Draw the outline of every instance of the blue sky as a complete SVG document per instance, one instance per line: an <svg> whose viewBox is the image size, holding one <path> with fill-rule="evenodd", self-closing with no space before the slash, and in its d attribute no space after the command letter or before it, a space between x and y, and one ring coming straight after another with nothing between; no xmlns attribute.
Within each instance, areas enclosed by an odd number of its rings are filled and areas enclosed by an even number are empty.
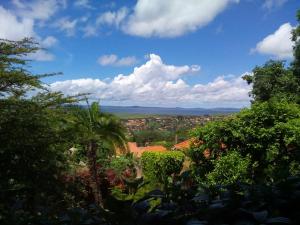
<svg viewBox="0 0 300 225"><path fill-rule="evenodd" d="M261 65L269 59L292 60L292 43L290 39L290 31L296 24L296 12L300 7L300 1L296 0L153 0L124 0L120 1L90 0L0 0L0 38L18 40L25 36L33 36L46 50L42 50L31 56L34 61L31 69L36 73L63 72L63 76L50 77L45 81L53 91L62 91L66 94L91 93L91 98L101 100L102 104L111 105L172 106L191 107L241 107L249 105L249 88L240 78L244 73L249 72L257 65Z"/></svg>

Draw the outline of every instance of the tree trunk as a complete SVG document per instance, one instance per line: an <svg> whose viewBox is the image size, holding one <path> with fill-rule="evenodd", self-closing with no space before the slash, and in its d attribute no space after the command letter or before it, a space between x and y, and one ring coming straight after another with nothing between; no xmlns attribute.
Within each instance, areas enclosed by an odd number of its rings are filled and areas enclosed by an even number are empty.
<svg viewBox="0 0 300 225"><path fill-rule="evenodd" d="M96 155L97 147L97 143L94 141L90 141L88 145L88 150L87 154L88 160L89 169L91 176L91 180L92 180L91 184L93 191L94 197L96 204L103 208L103 202L101 190L101 182L98 171L97 164L97 153Z"/></svg>

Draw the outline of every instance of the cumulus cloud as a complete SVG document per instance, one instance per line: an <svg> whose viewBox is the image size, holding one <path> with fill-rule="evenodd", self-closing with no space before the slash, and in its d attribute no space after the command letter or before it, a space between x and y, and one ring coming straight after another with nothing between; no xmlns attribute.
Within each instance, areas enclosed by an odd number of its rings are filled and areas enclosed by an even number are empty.
<svg viewBox="0 0 300 225"><path fill-rule="evenodd" d="M262 6L264 9L271 10L277 8L278 8L284 5L288 0L265 0Z"/></svg>
<svg viewBox="0 0 300 225"><path fill-rule="evenodd" d="M190 66L186 65L182 66L169 65L165 64L159 56L154 54L150 54L149 59L145 64L135 68L132 73L128 75L120 74L116 76L111 80L104 80L87 78L72 80L60 81L50 84L51 89L55 91L61 91L66 94L91 93L92 97L100 99L106 102L114 102L115 104L140 105L180 106L218 106L216 107L227 106L238 107L248 105L249 101L248 93L250 89L248 85L242 80L240 76L220 76L210 83L204 84L198 84L190 85L184 81L184 76L198 72L201 68L196 65Z"/></svg>
<svg viewBox="0 0 300 225"><path fill-rule="evenodd" d="M104 55L98 58L97 62L101 65L104 66L109 66L107 65L116 66L130 66L135 65L138 61L135 56L129 56L121 58L114 54L109 54L111 55Z"/></svg>
<svg viewBox="0 0 300 225"><path fill-rule="evenodd" d="M263 54L271 55L276 57L279 59L289 59L293 57L293 43L291 39L292 35L291 33L293 28L290 23L286 23L282 25L274 32L275 33L269 35L257 44L255 48L251 50L252 53L257 52Z"/></svg>
<svg viewBox="0 0 300 225"><path fill-rule="evenodd" d="M188 32L194 31L206 25L210 22L228 6L232 3L238 3L240 0L213 0L215 1L207 0L191 0L187 1L177 0L138 0L134 8L133 14L131 14L126 22L125 21L122 27L124 32L133 35L145 37L157 36L160 37L173 37L182 35Z"/></svg>

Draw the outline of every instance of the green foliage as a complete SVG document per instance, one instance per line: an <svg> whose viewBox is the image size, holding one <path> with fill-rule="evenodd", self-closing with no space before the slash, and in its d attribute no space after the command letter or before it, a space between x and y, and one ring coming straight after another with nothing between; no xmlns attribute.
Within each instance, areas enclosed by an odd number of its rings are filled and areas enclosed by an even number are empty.
<svg viewBox="0 0 300 225"><path fill-rule="evenodd" d="M58 206L62 207L73 203L66 201L67 197L66 186L62 178L68 167L68 163L66 158L68 149L72 147L74 135L72 126L69 122L69 113L64 106L67 103L71 103L75 101L73 98L66 98L60 93L51 93L46 90L42 89L42 85L39 79L45 75L36 76L25 70L24 67L28 62L21 57L38 50L36 46L29 38L18 42L6 41L1 40L0 45L0 94L2 97L0 99L0 175L1 179L0 184L0 208L2 209L0 213L0 223L11 218L18 218L18 221L11 221L11 224L17 224L23 220L25 221L31 217L35 217L36 213L42 209L48 212L55 211ZM30 98L22 98L28 90L36 89L41 92ZM6 215L1 213L6 211Z"/></svg>
<svg viewBox="0 0 300 225"><path fill-rule="evenodd" d="M88 108L74 107L70 108L75 118L74 122L77 132L82 135L77 138L78 143L82 145L86 153L87 164L91 175L92 181L92 187L94 195L94 199L99 206L103 207L103 200L101 188L102 184L101 183L99 171L99 167L97 163L102 161L104 164L108 156L102 154L109 153L106 149L110 149L114 151L117 147L121 150L126 149L125 143L126 139L123 127L119 119L111 114L102 112L98 102L93 102L90 106L87 98L86 100ZM101 153L104 158L98 159L99 153Z"/></svg>
<svg viewBox="0 0 300 225"><path fill-rule="evenodd" d="M248 182L251 177L250 165L251 161L249 156L244 157L240 156L242 155L236 151L229 151L228 154L224 154L219 158L215 160L213 160L213 165L214 169L209 173L206 176L209 184L212 185L230 185L234 184L238 182Z"/></svg>
<svg viewBox="0 0 300 225"><path fill-rule="evenodd" d="M140 225L160 224L169 225L194 224L211 224L215 225L228 224L299 224L300 220L299 213L299 178L294 178L290 177L286 181L268 186L264 184L258 185L239 184L233 185L228 185L216 188L218 190L212 193L207 189L203 188L196 190L192 187L187 190L180 189L178 197L170 199L165 195L157 191L150 193L143 198L133 204L132 209L135 213L136 217L132 218L127 217L128 225L135 221ZM157 199L152 203L154 195ZM175 183L173 189L177 188Z"/></svg>
<svg viewBox="0 0 300 225"><path fill-rule="evenodd" d="M297 126L300 115L300 109L298 105L281 102L266 102L252 105L251 109L245 109L234 116L222 121L210 123L205 126L194 131L194 135L205 143L198 148L192 149L192 158L196 163L203 162L203 154L204 149L210 149L212 159L216 158L225 150L220 147L220 143L224 143L227 149L235 149L244 157L250 154L252 163L257 165L254 170L254 179L257 181L271 182L283 179L290 175L289 167L292 162L299 161L299 127ZM206 172L212 169L211 164L207 163L208 167Z"/></svg>
<svg viewBox="0 0 300 225"><path fill-rule="evenodd" d="M91 141L101 141L111 148L114 149L115 146L120 146L118 147L125 148L124 144L126 139L124 132L124 128L118 118L111 114L102 112L99 104L100 103L94 102L90 105L87 101L88 108L79 107L73 106L75 107L70 108L75 116L75 121L77 129L82 135L80 140L77 140L81 143L88 143Z"/></svg>
<svg viewBox="0 0 300 225"><path fill-rule="evenodd" d="M134 169L136 163L132 155L128 154L126 155L122 155L114 157L112 157L110 162L108 166L109 168L113 169L113 170L117 175L117 176L121 177L122 173L127 169L131 169L130 170Z"/></svg>
<svg viewBox="0 0 300 225"><path fill-rule="evenodd" d="M54 75L54 74L33 75L30 71L27 71L25 66L28 65L28 60L24 59L26 55L36 52L39 48L38 44L32 39L26 38L20 41L11 41L0 39L0 96L10 96L19 97L24 95L27 91L37 89L44 89L40 80L40 78L47 76Z"/></svg>
<svg viewBox="0 0 300 225"><path fill-rule="evenodd" d="M280 61L268 61L265 65L261 66L255 67L252 74L248 74L243 77L248 83L254 85L250 94L253 98L254 102L258 102L267 101L271 99L275 99L277 101L284 101L300 103L300 95L299 97L300 89L300 31L300 9L297 13L298 26L295 27L292 32L292 40L294 43L293 49L294 59L291 64L291 68L286 68L284 62Z"/></svg>
<svg viewBox="0 0 300 225"><path fill-rule="evenodd" d="M144 146L144 145L161 141L174 141L174 134L171 133L173 132L167 131L163 131L156 129L155 130L147 129L148 130L135 131L133 134L133 141L138 143L138 145Z"/></svg>
<svg viewBox="0 0 300 225"><path fill-rule="evenodd" d="M267 101L271 99L275 99L277 101L300 102L299 94L300 90L300 82L299 76L295 76L295 75L291 69L285 67L284 62L278 61L268 61L265 65L255 68L252 75L248 74L243 77L248 83L253 85L252 89L251 94L255 102L260 102Z"/></svg>
<svg viewBox="0 0 300 225"><path fill-rule="evenodd" d="M141 157L143 170L145 177L153 181L156 181L160 183L165 185L167 182L168 177L172 175L173 174L179 174L182 168L185 156L183 152L177 151L169 151L165 152L144 152Z"/></svg>
<svg viewBox="0 0 300 225"><path fill-rule="evenodd" d="M142 130L132 132L132 141L137 142L139 146L144 146L148 144L154 145L161 142L162 143L158 145L162 145L168 148L170 148L174 145L176 141L178 142L186 140L188 137L188 133L189 129L188 128L183 126L183 118L182 116L178 116L174 118L172 117L169 121L169 123L168 130L161 130L161 125L157 122L151 120L154 118L150 118L146 119L146 128Z"/></svg>
<svg viewBox="0 0 300 225"><path fill-rule="evenodd" d="M292 69L295 75L299 77L300 75L300 37L300 10L298 10L297 13L297 18L298 24L294 30L292 32L292 40L293 40L295 44L294 45L294 60L291 65L292 65Z"/></svg>

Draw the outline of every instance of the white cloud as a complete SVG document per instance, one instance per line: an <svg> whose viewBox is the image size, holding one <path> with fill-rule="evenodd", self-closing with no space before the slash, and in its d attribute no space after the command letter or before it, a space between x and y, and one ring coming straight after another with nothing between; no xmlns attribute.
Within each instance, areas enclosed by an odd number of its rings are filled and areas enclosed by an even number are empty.
<svg viewBox="0 0 300 225"><path fill-rule="evenodd" d="M94 7L90 4L89 0L77 0L74 2L74 6L79 7L85 8L88 9L94 9Z"/></svg>
<svg viewBox="0 0 300 225"><path fill-rule="evenodd" d="M277 8L278 8L284 5L288 0L265 0L262 6L264 9L271 10Z"/></svg>
<svg viewBox="0 0 300 225"><path fill-rule="evenodd" d="M0 6L0 38L4 39L15 40L19 40L25 37L31 37L35 36L34 27L34 20L27 18L19 18L13 14L14 13Z"/></svg>
<svg viewBox="0 0 300 225"><path fill-rule="evenodd" d="M65 7L66 1L47 0L43 1L29 1L13 0L12 2L15 7L14 11L3 8L0 4L0 38L12 40L20 40L26 37L32 37L36 39L40 44L40 48L49 48L53 46L57 43L57 39L52 36L48 36L44 39L37 34L34 29L36 20L42 21L46 20L52 16L60 7ZM40 61L52 61L55 57L54 55L43 49L41 49L36 52L28 55L26 58L28 59Z"/></svg>
<svg viewBox="0 0 300 225"><path fill-rule="evenodd" d="M162 37L173 37L182 35L188 32L194 31L206 25L210 22L227 7L231 3L238 3L240 0L213 0L215 1L207 0L191 0L187 1L177 0L138 0L137 4L135 5L133 14L131 14L126 22L125 21L122 27L123 31L129 34L138 36L147 37L155 36Z"/></svg>
<svg viewBox="0 0 300 225"><path fill-rule="evenodd" d="M41 61L53 61L55 58L55 56L51 53L48 51L48 48L52 47L57 44L58 40L54 37L52 36L48 36L44 39L39 38L41 37L37 37L38 42L39 41L41 49L40 49L33 53L28 54L25 58L30 60Z"/></svg>
<svg viewBox="0 0 300 225"><path fill-rule="evenodd" d="M40 61L52 61L56 58L55 57L54 55L50 53L45 50L43 50L41 49L34 53L29 54L26 58L31 60Z"/></svg>
<svg viewBox="0 0 300 225"><path fill-rule="evenodd" d="M26 18L41 20L46 20L53 16L59 9L67 7L66 6L66 1L54 0L45 0L41 1L39 0L29 1L13 0L12 2L16 7L16 13L20 16Z"/></svg>
<svg viewBox="0 0 300 225"><path fill-rule="evenodd" d="M56 38L52 36L48 36L43 40L41 42L41 46L45 48L48 48L53 46L58 42Z"/></svg>
<svg viewBox="0 0 300 225"><path fill-rule="evenodd" d="M78 19L74 19L72 20L67 17L62 17L64 18L61 18L54 23L53 26L66 33L67 36L74 36L76 31L76 26L78 22Z"/></svg>
<svg viewBox="0 0 300 225"><path fill-rule="evenodd" d="M293 43L291 39L292 35L291 32L293 28L290 23L286 23L282 25L272 34L271 34L266 37L256 45L256 48L251 50L252 53L257 52L263 54L271 55L276 57L279 59L288 59L293 57Z"/></svg>
<svg viewBox="0 0 300 225"><path fill-rule="evenodd" d="M87 78L83 79L61 81L55 82L50 85L51 89L55 91L63 91L65 94L92 93L92 97L100 99L106 102L117 104L128 105L179 106L194 107L198 106L215 107L238 107L248 105L250 100L248 94L250 87L241 78L241 76L220 76L210 83L204 84L198 84L190 85L184 81L184 76L198 72L201 68L198 66L177 66L165 64L158 55L150 54L149 60L144 64L135 68L131 74L127 75L120 74L109 80L103 80Z"/></svg>
<svg viewBox="0 0 300 225"><path fill-rule="evenodd" d="M89 25L84 26L82 29L82 30L84 33L84 35L82 36L87 37L91 37L96 36L98 35L97 30L95 26L89 24Z"/></svg>
<svg viewBox="0 0 300 225"><path fill-rule="evenodd" d="M11 0L12 4L19 8L24 8L22 9L26 8L25 4L20 0Z"/></svg>
<svg viewBox="0 0 300 225"><path fill-rule="evenodd" d="M59 19L55 21L52 25L53 27L58 28L58 29L66 34L66 36L74 36L77 30L83 31L83 35L84 37L97 36L97 31L96 27L91 25L92 24L87 24L87 23L89 19L89 15L85 15L77 18L71 19L70 17L66 16Z"/></svg>
<svg viewBox="0 0 300 225"><path fill-rule="evenodd" d="M125 19L128 14L128 10L126 7L122 7L122 8L115 12L109 11L102 14L97 18L96 23L98 25L114 25L117 27L119 26L121 22Z"/></svg>
<svg viewBox="0 0 300 225"><path fill-rule="evenodd" d="M133 56L129 56L121 58L118 58L118 56L114 54L109 54L111 55L104 55L98 58L97 62L101 65L104 66L112 65L113 66L131 66L137 63L139 61Z"/></svg>

